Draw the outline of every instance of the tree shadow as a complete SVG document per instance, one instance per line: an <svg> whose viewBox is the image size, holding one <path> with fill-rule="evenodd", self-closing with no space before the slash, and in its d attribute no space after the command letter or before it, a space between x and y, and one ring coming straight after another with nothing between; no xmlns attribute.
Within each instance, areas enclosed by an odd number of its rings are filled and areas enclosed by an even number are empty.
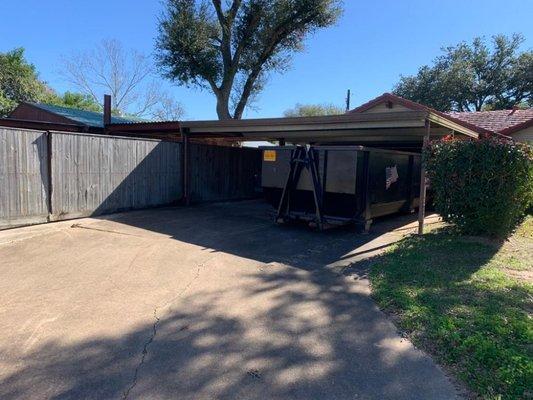
<svg viewBox="0 0 533 400"><path fill-rule="evenodd" d="M366 259L391 244L380 239L384 233L400 228L416 219L413 215L384 219L376 223L370 235L358 235L350 227L320 233L298 225L280 226L273 223L268 206L257 201L125 213L112 220L130 229L146 230L201 247L201 251L218 257L237 256L228 260L244 263L235 267L236 280L225 279L223 284L203 282L165 306L155 309L153 321L135 327L117 336L104 336L81 342L49 341L29 353L11 349L0 349L4 356L2 362L13 369L0 380L0 398L105 399L111 398L250 399L351 399L358 398L381 399L448 399L453 397L453 388L429 358L399 337L393 324L383 316L369 296L368 285L363 282L367 274Z"/></svg>
<svg viewBox="0 0 533 400"><path fill-rule="evenodd" d="M0 382L0 398L5 399L29 398L74 399L132 398L229 399L241 398L302 399L316 398L333 399L371 398L380 399L410 398L415 399L440 398L449 389L428 358L399 339L390 323L384 320L366 294L357 293L343 276L317 271L308 274L298 269L276 266L266 267L261 271L250 272L246 278L251 285L204 291L184 297L150 324L142 325L119 337L104 337L80 343L49 342L12 363L23 365Z"/></svg>
<svg viewBox="0 0 533 400"><path fill-rule="evenodd" d="M306 270L322 269L325 265L336 264L346 266L350 265L350 260L365 258L374 253L387 247L390 243L382 243L376 240L386 233L403 227L416 221L416 216L412 214L389 216L376 219L369 234L358 234L354 226L350 225L325 231L316 231L303 224L293 224L279 225L274 222L274 210L262 200L253 200L162 209L152 212L128 213L112 219L125 225L164 235L179 241L196 245L209 252L226 253L266 263L275 262L282 263Z"/></svg>

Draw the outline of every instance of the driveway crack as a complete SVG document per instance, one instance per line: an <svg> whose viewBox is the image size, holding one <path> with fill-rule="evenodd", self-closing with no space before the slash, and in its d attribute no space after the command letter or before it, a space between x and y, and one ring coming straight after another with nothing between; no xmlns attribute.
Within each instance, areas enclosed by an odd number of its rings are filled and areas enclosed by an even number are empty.
<svg viewBox="0 0 533 400"><path fill-rule="evenodd" d="M154 308L153 317L155 321L154 322L152 328L152 332L149 338L145 343L141 355L141 359L139 363L135 369L132 381L129 387L123 393L122 400L127 400L131 392L135 387L138 381L139 373L140 369L144 363L148 352L148 348L152 343L155 339L157 332L158 326L160 322L160 318L158 315L158 310L163 310L170 306L173 302L182 297L185 292L192 286L195 281L199 278L201 268L205 265L201 264L197 266L197 270L194 276L187 284L183 289L178 292L179 293L162 306Z"/></svg>
<svg viewBox="0 0 533 400"><path fill-rule="evenodd" d="M148 348L153 341L157 333L157 330L160 319L157 315L157 308L155 308L153 315L155 321L152 327L152 332L149 338L145 343L143 347L141 359L134 372L133 380L131 384L128 388L123 394L123 400L127 399L131 391L137 385L139 371L142 365L144 364L146 356L148 352Z"/></svg>

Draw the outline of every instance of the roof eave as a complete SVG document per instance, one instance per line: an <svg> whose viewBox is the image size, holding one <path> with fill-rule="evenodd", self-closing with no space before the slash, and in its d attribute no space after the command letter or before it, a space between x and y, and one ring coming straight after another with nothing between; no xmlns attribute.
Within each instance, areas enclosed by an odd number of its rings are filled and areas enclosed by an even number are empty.
<svg viewBox="0 0 533 400"><path fill-rule="evenodd" d="M0 126L25 129L29 129L53 131L57 130L58 131L87 132L92 132L99 133L103 132L103 128L94 127L77 123L64 123L22 119L11 118L0 118Z"/></svg>
<svg viewBox="0 0 533 400"><path fill-rule="evenodd" d="M276 118L220 121L174 121L149 123L111 124L106 126L107 132L130 132L179 133L182 129L192 136L213 136L211 137L230 136L240 137L250 134L262 133L266 137L276 138L282 132L329 131L335 130L342 131L361 129L406 128L423 126L428 113L424 111L408 111L404 112L373 114L358 114L317 117L289 118Z"/></svg>
<svg viewBox="0 0 533 400"><path fill-rule="evenodd" d="M509 127L498 132L499 134L507 136L511 134L515 133L521 130L526 129L533 126L533 118L516 125Z"/></svg>
<svg viewBox="0 0 533 400"><path fill-rule="evenodd" d="M464 124L454 121L447 117L444 117L432 111L428 112L428 120L441 126L450 129L454 131L476 139L479 138L480 133L472 129L465 127Z"/></svg>

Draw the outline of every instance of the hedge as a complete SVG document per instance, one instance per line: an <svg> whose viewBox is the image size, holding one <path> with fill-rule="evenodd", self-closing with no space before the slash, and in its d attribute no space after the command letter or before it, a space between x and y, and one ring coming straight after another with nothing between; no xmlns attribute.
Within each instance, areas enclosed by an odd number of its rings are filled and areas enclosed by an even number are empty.
<svg viewBox="0 0 533 400"><path fill-rule="evenodd" d="M510 234L533 203L533 146L522 143L515 143L510 140L491 138L477 140L468 140L446 139L432 142L425 148L424 155L431 187L433 191L435 208L445 221L453 224L464 234L504 237Z"/></svg>

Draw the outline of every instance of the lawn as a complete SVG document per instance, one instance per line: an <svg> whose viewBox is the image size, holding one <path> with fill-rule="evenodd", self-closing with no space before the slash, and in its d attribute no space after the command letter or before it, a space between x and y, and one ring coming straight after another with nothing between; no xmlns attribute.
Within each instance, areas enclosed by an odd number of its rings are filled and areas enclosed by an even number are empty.
<svg viewBox="0 0 533 400"><path fill-rule="evenodd" d="M486 239L457 236L447 227L438 228L421 237L411 235L400 242L373 265L371 272L373 295L382 309L391 314L399 326L417 345L430 353L453 374L466 383L473 393L487 399L533 399L533 218L529 217L509 240L503 243L497 243Z"/></svg>

